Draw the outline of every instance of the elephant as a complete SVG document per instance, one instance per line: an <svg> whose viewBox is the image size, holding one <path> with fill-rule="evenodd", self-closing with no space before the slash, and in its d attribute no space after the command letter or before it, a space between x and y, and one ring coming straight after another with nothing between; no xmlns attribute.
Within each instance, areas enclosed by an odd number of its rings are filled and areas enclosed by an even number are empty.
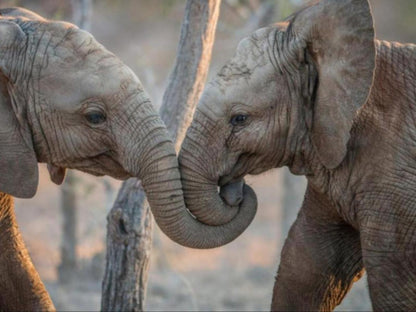
<svg viewBox="0 0 416 312"><path fill-rule="evenodd" d="M370 295L374 310L416 310L416 134L416 45L376 40L371 9L367 0L317 0L282 22L258 30L240 42L234 55L205 87L179 154L179 163L186 206L197 219L214 227L226 224L237 217L246 197L245 174L257 175L273 168L287 166L293 174L306 176L308 183L302 206L284 244L273 293L271 311L297 311L332 310L340 303L354 282L367 270Z"/></svg>
<svg viewBox="0 0 416 312"><path fill-rule="evenodd" d="M253 191L248 188L246 199L241 205L241 216L226 224L216 227L205 224L192 216L185 206L176 152L170 136L136 75L119 59L96 41L92 35L69 23L47 20L33 12L20 8L0 9L0 277L0 310L54 310L53 303L32 263L17 226L13 205L13 197L29 198L35 195L38 182L38 163L46 163L52 180L55 184L62 184L67 168L77 169L97 176L106 175L122 180L132 177L140 178L156 221L163 232L182 245L204 248L220 246L237 237L249 224L253 218L257 202Z"/></svg>

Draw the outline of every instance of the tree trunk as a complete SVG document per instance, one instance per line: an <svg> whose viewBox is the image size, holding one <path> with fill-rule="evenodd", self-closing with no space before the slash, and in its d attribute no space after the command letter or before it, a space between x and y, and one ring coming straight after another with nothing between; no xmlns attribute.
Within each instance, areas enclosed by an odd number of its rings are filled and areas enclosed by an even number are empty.
<svg viewBox="0 0 416 312"><path fill-rule="evenodd" d="M70 282L77 269L77 240L76 236L77 228L77 207L76 203L77 199L76 189L77 179L74 172L70 170L68 170L66 178L61 190L62 226L61 257L61 262L58 267L58 281L63 284ZM73 19L73 23L88 31L90 30L91 20L92 0L71 0Z"/></svg>
<svg viewBox="0 0 416 312"><path fill-rule="evenodd" d="M71 3L72 8L73 20L72 22L82 29L89 31L91 30L91 24L92 4L92 0L72 0Z"/></svg>
<svg viewBox="0 0 416 312"><path fill-rule="evenodd" d="M144 307L144 301L147 282L147 274L151 245L152 220L149 207L145 199L145 195L140 183L135 179L131 179L123 183L116 201L108 217L107 234L107 251L105 275L102 285L102 303L101 307L103 311L142 311ZM178 151L186 131L191 121L193 113L204 86L208 71L219 12L220 0L188 0L186 5L184 18L181 29L181 34L175 66L171 75L167 89L164 95L160 113L162 118L171 134Z"/></svg>
<svg viewBox="0 0 416 312"><path fill-rule="evenodd" d="M62 224L61 258L61 262L58 267L58 279L61 284L69 283L77 268L77 259L76 250L77 242L76 233L77 215L76 196L75 183L76 179L72 171L68 171L64 185L62 185L61 192Z"/></svg>
<svg viewBox="0 0 416 312"><path fill-rule="evenodd" d="M221 0L188 0L185 10L185 14L182 26L175 66L170 77L168 86L164 94L160 114L167 127L178 150L185 136L186 131L191 122L196 105L203 90L208 72L215 35L215 31L219 13L219 8Z"/></svg>
<svg viewBox="0 0 416 312"><path fill-rule="evenodd" d="M152 232L153 224L150 209L146 201L144 192L140 191L142 188L139 180L132 178L124 182L119 192L115 202L107 218L108 222L107 229L107 257L106 268L102 288L102 300L101 307L103 311L143 311L144 307L144 300L146 292L148 269L150 255L152 242Z"/></svg>

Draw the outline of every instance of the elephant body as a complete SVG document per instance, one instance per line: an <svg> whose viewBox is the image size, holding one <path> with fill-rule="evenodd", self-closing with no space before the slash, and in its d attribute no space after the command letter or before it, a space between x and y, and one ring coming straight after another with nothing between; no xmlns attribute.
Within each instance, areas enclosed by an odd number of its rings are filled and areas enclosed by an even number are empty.
<svg viewBox="0 0 416 312"><path fill-rule="evenodd" d="M45 311L54 309L53 304L42 282L31 261L27 250L19 232L14 213L13 198L9 195L4 193L0 193L0 268L1 272L0 285L0 308L5 311Z"/></svg>
<svg viewBox="0 0 416 312"><path fill-rule="evenodd" d="M371 300L375 310L416 310L416 171L416 45L375 40L370 7L366 0L321 0L295 14L283 23L259 30L239 44L235 55L205 89L179 154L186 205L194 215L207 223L218 225L233 219L229 210L237 211L243 194L239 186L245 174L258 174L275 167L288 166L292 173L307 176L308 184L303 204L285 242L274 289L271 310L276 311L325 311L334 309L342 300L354 282L367 270ZM207 190L214 186L221 188L220 194L198 192L198 186Z"/></svg>
<svg viewBox="0 0 416 312"><path fill-rule="evenodd" d="M414 166L416 123L416 45L376 41L376 67L372 89L367 102L357 114L351 132L351 137L345 159L338 168L328 170L312 157L307 161L309 166L308 185L303 204L285 243L274 289L272 310L332 310L340 303L354 282L361 277L365 268L367 272L372 303L375 310L414 310L416 306L416 238L414 229L416 225L416 171Z"/></svg>

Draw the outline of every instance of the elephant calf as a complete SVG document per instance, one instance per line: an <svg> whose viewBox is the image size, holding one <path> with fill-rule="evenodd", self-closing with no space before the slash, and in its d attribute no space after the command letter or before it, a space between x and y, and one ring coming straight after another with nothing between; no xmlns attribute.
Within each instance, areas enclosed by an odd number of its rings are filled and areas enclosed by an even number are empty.
<svg viewBox="0 0 416 312"><path fill-rule="evenodd" d="M52 181L58 184L62 183L66 168L78 169L94 175L108 175L120 179L137 177L141 179L155 218L161 229L170 237L181 244L203 247L222 245L238 236L250 222L256 202L254 194L243 206L241 217L226 225L214 228L199 222L190 215L185 208L176 153L167 131L134 73L115 56L98 43L90 34L69 23L46 20L37 14L23 9L0 9L0 311L16 310L20 311L47 310L55 309L32 263L19 233L14 214L12 196L27 198L35 194L38 182L38 162L47 163Z"/></svg>
<svg viewBox="0 0 416 312"><path fill-rule="evenodd" d="M295 14L286 21L257 31L239 44L235 55L220 71L205 89L183 144L179 157L185 201L191 212L205 223L218 226L238 217L239 205L245 201L247 189L242 180L246 174L258 174L275 167L288 166L292 173L307 176L308 185L302 207L285 243L273 293L272 310L332 310L339 304L353 283L367 270L372 303L375 310L416 310L416 46L375 40L371 10L367 0L321 0Z"/></svg>
<svg viewBox="0 0 416 312"><path fill-rule="evenodd" d="M154 206L163 207L158 201L177 196L182 200L182 194L174 191L179 176L175 151L163 124L134 73L115 56L98 43L90 34L69 23L46 20L32 12L22 9L0 9L0 310L13 310L26 311L55 309L31 261L17 228L11 195L26 198L35 195L38 182L38 162L47 162L51 180L58 184L62 183L66 168L74 168L96 175L109 175L116 178L123 179L133 176L142 178Z"/></svg>

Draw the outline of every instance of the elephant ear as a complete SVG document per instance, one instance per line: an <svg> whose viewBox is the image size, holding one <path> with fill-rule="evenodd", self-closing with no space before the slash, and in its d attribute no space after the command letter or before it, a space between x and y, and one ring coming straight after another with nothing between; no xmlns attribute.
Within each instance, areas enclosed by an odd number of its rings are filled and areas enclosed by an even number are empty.
<svg viewBox="0 0 416 312"><path fill-rule="evenodd" d="M8 65L4 60L0 60L0 191L17 197L26 198L32 197L36 191L38 183L38 169L36 155L34 151L31 134L26 120L25 113L21 108L13 107L8 88L9 81L5 73L9 72ZM10 21L0 20L0 54L3 56L7 54L7 50L11 49L23 39L25 35L18 25Z"/></svg>
<svg viewBox="0 0 416 312"><path fill-rule="evenodd" d="M354 117L361 106L366 103L372 86L375 67L375 37L371 10L367 0L323 0L305 9L294 17L289 28L296 41L296 45L306 49L307 55L311 56L318 73L318 86L316 91L313 112L313 120L311 134L311 139L321 161L329 170L338 166L345 157Z"/></svg>

